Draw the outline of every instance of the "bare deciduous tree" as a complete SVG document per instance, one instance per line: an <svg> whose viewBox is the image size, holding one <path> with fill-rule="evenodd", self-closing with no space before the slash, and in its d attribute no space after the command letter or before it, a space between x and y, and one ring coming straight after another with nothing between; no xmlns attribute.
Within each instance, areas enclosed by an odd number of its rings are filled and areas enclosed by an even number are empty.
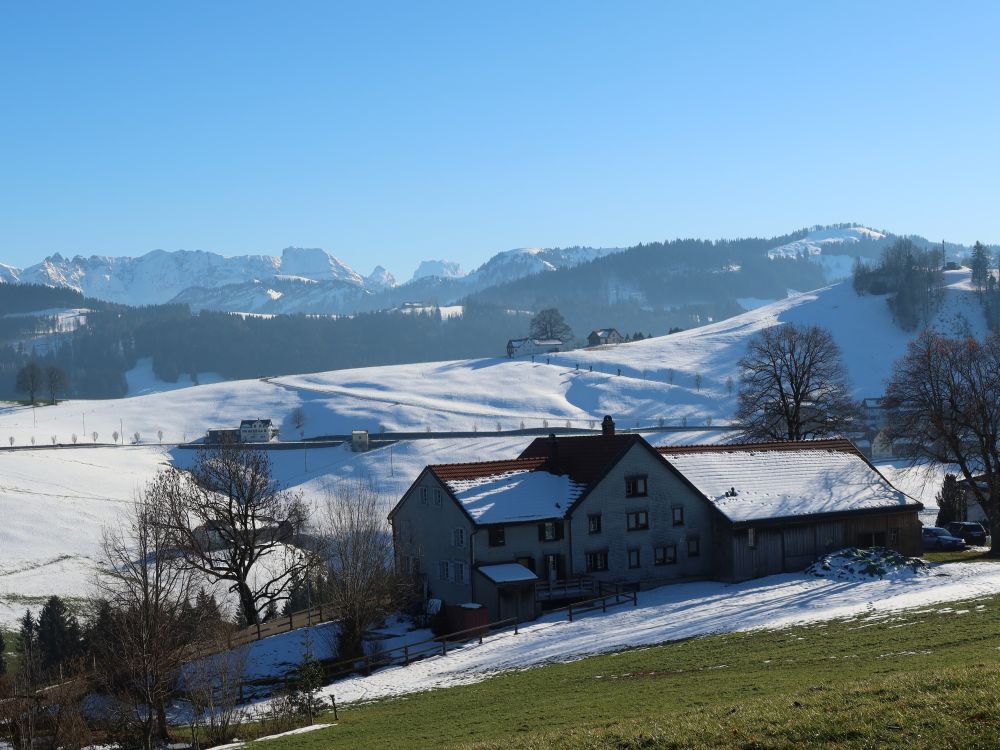
<svg viewBox="0 0 1000 750"><path fill-rule="evenodd" d="M558 340L565 343L573 339L572 330L557 308L548 308L540 311L532 318L530 325L530 337L535 339L548 340Z"/></svg>
<svg viewBox="0 0 1000 750"><path fill-rule="evenodd" d="M188 701L194 719L190 725L192 743L194 747L222 744L231 740L238 732L240 727L249 717L243 706L243 688L245 671L249 649L245 646L229 650L224 640L208 644L211 653L185 666L181 680L184 696Z"/></svg>
<svg viewBox="0 0 1000 750"><path fill-rule="evenodd" d="M392 536L385 514L385 502L371 478L359 478L352 480L344 480L328 488L323 531L325 552L328 556L331 572L330 586L332 601L340 623L339 652L342 659L362 655L364 631L394 609L400 592L400 581L394 570Z"/></svg>
<svg viewBox="0 0 1000 750"><path fill-rule="evenodd" d="M914 462L929 461L957 464L971 492L987 516L994 531L1000 528L1000 336L991 333L982 343L972 339L953 339L926 332L911 342L905 355L896 363L886 391L890 437L901 440L896 444L907 450ZM1000 557L1000 535L994 533L991 556Z"/></svg>
<svg viewBox="0 0 1000 750"><path fill-rule="evenodd" d="M249 625L260 623L262 613L270 602L281 603L287 599L294 580L305 575L317 562L315 555L307 549L301 533L308 518L307 508L299 495L282 488L273 476L267 452L233 443L200 450L189 475L173 469L167 471L169 486L164 496L165 510L164 521L174 545L183 555L188 565L214 580L228 583L238 598L242 618Z"/></svg>
<svg viewBox="0 0 1000 750"><path fill-rule="evenodd" d="M291 413L291 420L293 425L297 430L301 431L305 425L306 419L306 415L302 406L297 406Z"/></svg>
<svg viewBox="0 0 1000 750"><path fill-rule="evenodd" d="M116 718L122 728L146 750L150 750L167 739L167 706L176 693L179 671L189 653L190 640L181 624L183 607L192 597L191 572L180 562L161 516L169 489L170 474L161 473L146 489L142 498L133 505L131 515L121 528L105 530L102 542L102 572L98 579L100 596L109 603L112 613L97 649L101 652L95 660L99 675L114 703Z"/></svg>
<svg viewBox="0 0 1000 750"><path fill-rule="evenodd" d="M749 341L747 353L740 361L741 379L736 419L741 425L741 438L751 440L799 440L840 433L850 424L857 410L850 395L840 350L828 330L815 326L807 327L787 324L764 329Z"/></svg>

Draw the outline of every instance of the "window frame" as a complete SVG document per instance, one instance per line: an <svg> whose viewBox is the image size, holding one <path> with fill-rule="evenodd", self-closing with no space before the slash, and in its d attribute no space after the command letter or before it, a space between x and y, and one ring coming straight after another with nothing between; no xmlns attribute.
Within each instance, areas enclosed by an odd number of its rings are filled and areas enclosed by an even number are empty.
<svg viewBox="0 0 1000 750"><path fill-rule="evenodd" d="M488 528L488 543L489 547L499 547L506 546L506 542L505 527L501 526L492 526Z"/></svg>
<svg viewBox="0 0 1000 750"><path fill-rule="evenodd" d="M649 510L639 510L626 512L626 527L627 531L644 531L650 529L649 520Z"/></svg>
<svg viewBox="0 0 1000 750"><path fill-rule="evenodd" d="M438 560L438 579L447 582L451 580L450 561L448 560Z"/></svg>
<svg viewBox="0 0 1000 750"><path fill-rule="evenodd" d="M466 545L466 530L462 527L453 527L452 532L452 546L456 548L464 549Z"/></svg>
<svg viewBox="0 0 1000 750"><path fill-rule="evenodd" d="M747 538L747 545L748 549L756 549L756 529L750 526L747 530L748 535Z"/></svg>
<svg viewBox="0 0 1000 750"><path fill-rule="evenodd" d="M648 475L643 474L631 475L625 477L625 495L627 498L638 497L648 497Z"/></svg>
<svg viewBox="0 0 1000 750"><path fill-rule="evenodd" d="M630 548L627 550L628 564L628 568L633 570L641 568L641 548Z"/></svg>
<svg viewBox="0 0 1000 750"><path fill-rule="evenodd" d="M672 526L676 527L685 525L684 512L684 505L671 505L671 512Z"/></svg>
<svg viewBox="0 0 1000 750"><path fill-rule="evenodd" d="M434 488L433 499L433 507L441 507L443 500L443 491L439 488Z"/></svg>
<svg viewBox="0 0 1000 750"><path fill-rule="evenodd" d="M608 549L590 551L585 553L585 562L586 572L606 572L609 568ZM601 566L591 564L597 561L602 561Z"/></svg>
<svg viewBox="0 0 1000 750"><path fill-rule="evenodd" d="M588 514L588 534L602 534L602 513L595 513L593 514Z"/></svg>
<svg viewBox="0 0 1000 750"><path fill-rule="evenodd" d="M689 537L687 540L687 556L690 558L700 557L700 537Z"/></svg>
<svg viewBox="0 0 1000 750"><path fill-rule="evenodd" d="M654 548L654 566L659 566L672 565L677 563L677 545L673 543L658 546ZM670 549L670 554L667 553Z"/></svg>
<svg viewBox="0 0 1000 750"><path fill-rule="evenodd" d="M425 486L421 486L419 489L420 503L423 505L427 505L429 501L429 489Z"/></svg>
<svg viewBox="0 0 1000 750"><path fill-rule="evenodd" d="M467 583L466 572L466 564L462 561L451 561L450 569L451 569L452 582L462 584Z"/></svg>

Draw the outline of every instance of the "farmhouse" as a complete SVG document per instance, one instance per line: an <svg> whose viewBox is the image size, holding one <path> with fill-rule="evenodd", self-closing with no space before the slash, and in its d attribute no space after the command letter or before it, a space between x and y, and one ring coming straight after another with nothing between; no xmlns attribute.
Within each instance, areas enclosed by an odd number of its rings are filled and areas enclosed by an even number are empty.
<svg viewBox="0 0 1000 750"><path fill-rule="evenodd" d="M542 354L560 352L565 343L558 339L517 338L508 340L506 350L508 358L513 358L519 356L526 356L536 354Z"/></svg>
<svg viewBox="0 0 1000 750"><path fill-rule="evenodd" d="M271 419L258 419L246 419L241 421L239 429L240 437L240 442L249 443L268 442L278 434L278 430L273 425Z"/></svg>
<svg viewBox="0 0 1000 750"><path fill-rule="evenodd" d="M836 440L656 449L638 434L616 434L613 421L606 416L601 435L538 438L511 460L427 466L390 513L397 566L424 582L428 595L450 604L477 602L488 608L491 619L535 616L535 584L583 575L602 583L641 587L692 579L742 580L779 572L800 570L821 553L845 546L888 546L908 554L920 552L919 504L894 488L848 440Z"/></svg>
<svg viewBox="0 0 1000 750"><path fill-rule="evenodd" d="M615 328L594 329L588 336L588 346L593 347L608 344L622 344L623 338L619 332Z"/></svg>

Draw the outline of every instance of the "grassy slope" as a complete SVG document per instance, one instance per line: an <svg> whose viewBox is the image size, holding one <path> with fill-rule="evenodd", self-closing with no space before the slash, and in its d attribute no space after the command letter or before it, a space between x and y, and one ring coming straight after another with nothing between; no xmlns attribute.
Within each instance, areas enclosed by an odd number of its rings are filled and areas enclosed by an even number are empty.
<svg viewBox="0 0 1000 750"><path fill-rule="evenodd" d="M268 750L352 748L578 748L715 747L777 748L824 747L997 747L1000 726L1000 597L947 606L770 631L716 635L498 676L485 682L344 709L336 728L265 743Z"/></svg>

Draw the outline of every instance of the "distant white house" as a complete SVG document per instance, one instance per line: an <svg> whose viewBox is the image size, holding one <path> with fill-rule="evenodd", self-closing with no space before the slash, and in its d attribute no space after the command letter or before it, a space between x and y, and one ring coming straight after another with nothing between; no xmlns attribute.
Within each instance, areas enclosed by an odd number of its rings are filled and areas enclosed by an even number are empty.
<svg viewBox="0 0 1000 750"><path fill-rule="evenodd" d="M558 352L562 350L564 342L558 339L517 338L508 340L506 352L509 358L539 354L545 354Z"/></svg>
<svg viewBox="0 0 1000 750"><path fill-rule="evenodd" d="M278 430L273 425L271 419L266 419L258 418L242 420L239 429L240 442L245 443L251 443L268 442L278 435Z"/></svg>

